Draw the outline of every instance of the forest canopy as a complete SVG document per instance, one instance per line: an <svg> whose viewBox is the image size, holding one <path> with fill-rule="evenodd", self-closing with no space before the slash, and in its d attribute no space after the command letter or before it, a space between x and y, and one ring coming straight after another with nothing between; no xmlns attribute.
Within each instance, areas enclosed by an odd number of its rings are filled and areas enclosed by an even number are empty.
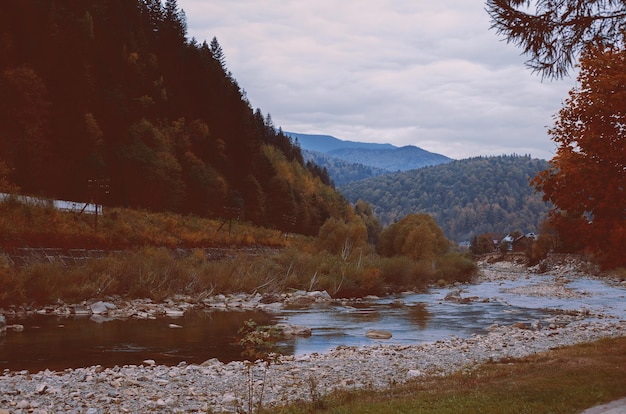
<svg viewBox="0 0 626 414"><path fill-rule="evenodd" d="M209 43L187 38L186 17L175 0L84 1L80 0L54 1L21 0L4 4L0 20L0 161L6 174L2 177L20 188L23 193L79 201L98 200L110 205L211 216L223 216L225 211L234 212L251 222L314 235L328 217L342 217L350 206L333 188L326 172L311 163L305 164L299 148L258 109L253 110L233 75L227 68L226 54L215 37ZM106 180L108 191L106 197L90 184L90 180Z"/></svg>
<svg viewBox="0 0 626 414"><path fill-rule="evenodd" d="M367 200L372 206L373 211L384 225L389 225L410 214L425 213L432 215L447 237L458 242L471 240L473 236L485 233L506 233L516 230L524 232L537 232L539 225L547 215L548 207L539 194L535 194L528 182L534 175L548 166L546 161L525 156L477 157L409 171L372 178L348 184L339 188L350 201Z"/></svg>

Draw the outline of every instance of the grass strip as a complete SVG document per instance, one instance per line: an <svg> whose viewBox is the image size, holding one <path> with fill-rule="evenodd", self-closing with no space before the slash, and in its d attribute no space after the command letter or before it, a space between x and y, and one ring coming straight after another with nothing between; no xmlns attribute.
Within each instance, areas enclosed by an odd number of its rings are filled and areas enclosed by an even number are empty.
<svg viewBox="0 0 626 414"><path fill-rule="evenodd" d="M364 390L335 393L318 400L314 403L299 404L266 411L274 413L331 413L336 414L363 413L479 413L483 414L496 413L579 413L587 408L606 403L626 396L626 336L556 349L520 359L493 362L484 364L474 370L465 370L445 377L416 381L380 391Z"/></svg>

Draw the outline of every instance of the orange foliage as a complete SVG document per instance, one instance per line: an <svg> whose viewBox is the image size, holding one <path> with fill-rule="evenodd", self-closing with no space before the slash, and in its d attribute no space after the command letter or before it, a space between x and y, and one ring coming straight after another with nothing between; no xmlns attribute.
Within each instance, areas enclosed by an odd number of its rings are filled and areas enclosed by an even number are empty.
<svg viewBox="0 0 626 414"><path fill-rule="evenodd" d="M578 78L579 86L572 90L549 133L558 146L556 156L549 162L549 168L536 176L532 183L538 191L543 191L545 201L549 201L555 206L548 218L558 234L563 250L589 251L607 267L622 266L626 265L622 251L626 238L626 51L610 46L596 46L588 49L581 58L581 70Z"/></svg>

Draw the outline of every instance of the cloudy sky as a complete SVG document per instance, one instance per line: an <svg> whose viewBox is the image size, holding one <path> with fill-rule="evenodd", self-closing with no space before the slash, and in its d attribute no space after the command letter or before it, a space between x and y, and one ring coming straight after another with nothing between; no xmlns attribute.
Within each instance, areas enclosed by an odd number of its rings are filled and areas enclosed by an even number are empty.
<svg viewBox="0 0 626 414"><path fill-rule="evenodd" d="M555 147L546 132L575 81L570 79L555 81L545 80L525 67L519 49L501 39L491 29L483 0L268 0L178 0L178 5L186 12L189 36L201 42L216 36L225 53L227 67L244 90L253 108L260 108L264 115L270 113L275 125L292 132L331 135L344 140L413 145L458 159L481 155L526 154L545 159L552 158Z"/></svg>

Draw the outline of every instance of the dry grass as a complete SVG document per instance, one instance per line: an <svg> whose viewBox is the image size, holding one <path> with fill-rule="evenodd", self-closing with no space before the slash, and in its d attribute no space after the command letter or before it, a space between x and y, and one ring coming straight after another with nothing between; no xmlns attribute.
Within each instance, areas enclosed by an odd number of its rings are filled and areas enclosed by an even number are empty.
<svg viewBox="0 0 626 414"><path fill-rule="evenodd" d="M479 413L483 414L498 413L578 413L587 408L612 401L626 396L626 338L622 337L562 348L516 360L510 360L486 364L471 372L460 372L446 377L414 382L383 391L368 390L355 392L333 394L319 401L315 406L311 404L283 408L272 411L278 413L331 413L335 414L364 413Z"/></svg>
<svg viewBox="0 0 626 414"><path fill-rule="evenodd" d="M5 202L0 202L0 248L7 249L27 247L113 249L126 249L141 246L181 247L244 246L258 245L281 247L289 244L280 231L254 226L248 223L235 221L226 223L221 219L210 219L193 216L183 216L172 213L154 213L138 210L118 208L105 208L104 215L98 216L97 229L94 215L81 214L59 211L52 208L21 204L15 201L10 200Z"/></svg>
<svg viewBox="0 0 626 414"><path fill-rule="evenodd" d="M0 203L0 249L17 257L22 248L56 248L70 255L70 249L95 249L109 252L108 256L74 264L38 262L20 257L19 262L26 261L27 265L11 266L7 256L0 255L0 307L24 304L38 306L59 302L73 303L95 298L117 295L127 299L148 297L158 301L177 294L205 296L212 293L259 292L283 292L288 289L324 290L335 297L358 297L370 294L383 295L392 291L423 288L436 279L464 280L468 270L475 269L475 263L460 254L444 255L434 263L417 263L405 257L381 258L368 246L346 255L331 254L312 238L291 234L287 239L280 231L237 222L230 223L191 216L123 209L107 209L95 228L95 217L60 211L39 206L25 205L10 200ZM229 253L227 258L218 261L206 254L206 248L217 247ZM242 248L252 248L256 255Z"/></svg>

